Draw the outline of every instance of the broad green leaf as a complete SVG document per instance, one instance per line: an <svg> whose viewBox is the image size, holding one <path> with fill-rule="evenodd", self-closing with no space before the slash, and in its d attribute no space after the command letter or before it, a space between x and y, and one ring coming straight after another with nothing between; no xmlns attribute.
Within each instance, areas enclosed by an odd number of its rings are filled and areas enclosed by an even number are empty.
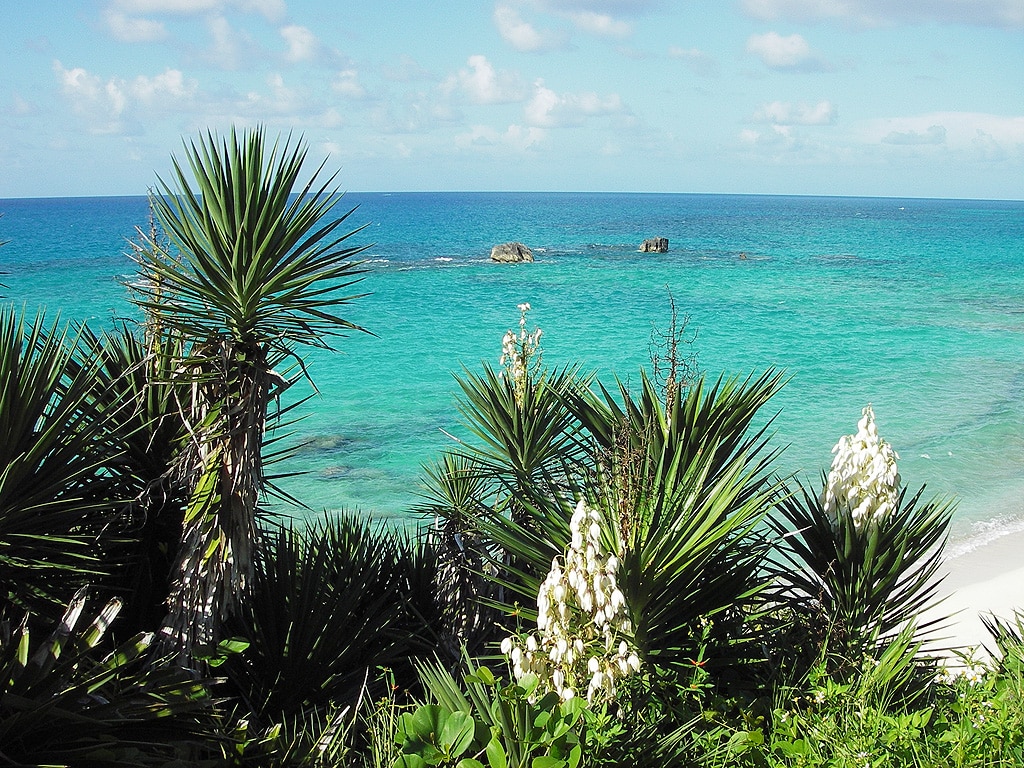
<svg viewBox="0 0 1024 768"><path fill-rule="evenodd" d="M487 758L489 768L507 768L508 764L506 753L504 748L498 739L496 734L487 744L485 748L485 755Z"/></svg>
<svg viewBox="0 0 1024 768"><path fill-rule="evenodd" d="M475 732L475 721L469 713L457 711L448 715L447 719L443 723L438 744L440 750L453 758L462 754L469 748L473 741Z"/></svg>
<svg viewBox="0 0 1024 768"><path fill-rule="evenodd" d="M418 755L412 754L404 754L398 756L392 766L392 768L427 768L428 763Z"/></svg>
<svg viewBox="0 0 1024 768"><path fill-rule="evenodd" d="M437 744L440 735L449 715L439 706L431 704L422 705L413 713L411 723L414 732L423 740L429 743Z"/></svg>

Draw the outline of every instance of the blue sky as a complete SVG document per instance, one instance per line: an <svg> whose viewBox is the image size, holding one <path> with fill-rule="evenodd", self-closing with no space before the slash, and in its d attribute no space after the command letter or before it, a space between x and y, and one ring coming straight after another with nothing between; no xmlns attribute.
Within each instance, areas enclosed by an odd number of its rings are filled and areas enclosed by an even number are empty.
<svg viewBox="0 0 1024 768"><path fill-rule="evenodd" d="M273 132L299 131L348 190L535 190L707 192L995 198L1024 199L1024 0L438 0L63 0L6 2L0 32L0 197L144 194L186 138L204 130L263 123Z"/></svg>

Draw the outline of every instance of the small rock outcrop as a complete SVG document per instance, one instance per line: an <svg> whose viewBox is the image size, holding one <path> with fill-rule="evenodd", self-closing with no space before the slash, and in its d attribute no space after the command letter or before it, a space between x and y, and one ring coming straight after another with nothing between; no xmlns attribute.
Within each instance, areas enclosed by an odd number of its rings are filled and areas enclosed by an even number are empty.
<svg viewBox="0 0 1024 768"><path fill-rule="evenodd" d="M519 242L509 242L502 244L496 245L492 247L490 257L492 261L506 263L533 262L534 258L533 253L530 248Z"/></svg>
<svg viewBox="0 0 1024 768"><path fill-rule="evenodd" d="M668 251L669 247L669 243L668 238L660 237L645 239L639 247L640 252L647 252L664 253Z"/></svg>

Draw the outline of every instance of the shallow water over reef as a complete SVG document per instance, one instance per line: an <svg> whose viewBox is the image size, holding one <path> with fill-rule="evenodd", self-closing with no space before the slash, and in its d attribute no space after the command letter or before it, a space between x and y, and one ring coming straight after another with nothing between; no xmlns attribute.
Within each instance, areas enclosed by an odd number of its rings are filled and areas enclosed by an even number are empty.
<svg viewBox="0 0 1024 768"><path fill-rule="evenodd" d="M319 394L303 407L310 416L295 426L295 439L309 441L289 468L307 472L284 485L315 510L345 508L402 518L417 500L419 466L434 459L460 432L452 373L499 359L501 334L518 323L517 303L530 302L530 325L543 328L544 361L553 367L577 360L605 381L633 377L648 362L652 325L667 328L669 292L697 335L693 348L708 375L746 375L776 365L793 378L769 408L778 444L787 446L776 467L781 474L800 473L813 482L830 461L830 450L840 435L854 431L863 405L873 403L881 433L900 453L900 470L906 484L960 497L952 550L962 549L1024 523L1024 202L690 195L509 193L347 194L340 207L359 206L348 222L368 225L352 242L373 244L364 254L368 271L358 289L372 294L350 304L347 317L374 333L339 340L339 353L311 352L307 357ZM124 253L136 225L147 226L147 200L139 198L0 200L0 269L8 300L100 326L131 313L120 279L133 268ZM487 259L492 244L520 240L535 250L534 264L498 265ZM642 239L668 237L668 253L638 253Z"/></svg>

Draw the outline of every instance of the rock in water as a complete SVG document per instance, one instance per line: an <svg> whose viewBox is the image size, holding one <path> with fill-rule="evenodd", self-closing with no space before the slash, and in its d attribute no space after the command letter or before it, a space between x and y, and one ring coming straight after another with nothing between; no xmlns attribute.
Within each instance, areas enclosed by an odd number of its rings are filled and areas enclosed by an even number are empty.
<svg viewBox="0 0 1024 768"><path fill-rule="evenodd" d="M509 242L502 244L496 245L492 248L490 256L492 261L507 263L530 262L534 262L534 257L531 249L519 242Z"/></svg>
<svg viewBox="0 0 1024 768"><path fill-rule="evenodd" d="M663 237L645 239L640 246L640 252L649 252L664 253L668 251L669 245L668 239Z"/></svg>

